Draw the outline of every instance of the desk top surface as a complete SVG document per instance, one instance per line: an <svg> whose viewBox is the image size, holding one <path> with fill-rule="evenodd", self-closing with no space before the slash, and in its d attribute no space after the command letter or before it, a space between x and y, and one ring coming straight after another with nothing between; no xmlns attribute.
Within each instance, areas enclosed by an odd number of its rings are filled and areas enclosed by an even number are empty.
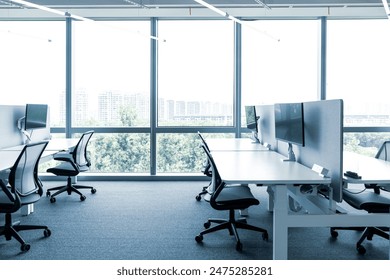
<svg viewBox="0 0 390 280"><path fill-rule="evenodd" d="M42 155L42 158L48 157L60 151L68 149L74 147L77 143L79 139L67 138L69 139L54 139L50 140L45 150ZM0 150L0 170L5 170L11 168L14 164L16 160L24 146L25 145L19 145Z"/></svg>
<svg viewBox="0 0 390 280"><path fill-rule="evenodd" d="M268 151L269 149L262 145L262 144L254 142L254 141L248 138L212 138L210 139L206 139L206 142L211 151Z"/></svg>
<svg viewBox="0 0 390 280"><path fill-rule="evenodd" d="M226 183L251 183L272 185L301 184L329 184L332 179L322 177L317 173L309 168L297 162L282 161L285 157L273 151L258 153L260 152L246 152L232 151L228 152L224 151L211 152L221 177Z"/></svg>
<svg viewBox="0 0 390 280"><path fill-rule="evenodd" d="M59 151L68 149L75 146L78 143L79 139L77 138L55 138L50 140L49 141L49 142L45 149L47 151ZM21 151L25 145L19 145L11 147L5 148L1 150L0 151L8 150L15 151Z"/></svg>
<svg viewBox="0 0 390 280"><path fill-rule="evenodd" d="M343 167L344 171L352 171L358 173L362 178L357 180L349 177L344 177L344 180L351 183L362 183L371 184L386 183L390 183L390 162L379 159L350 152L344 151L343 162Z"/></svg>

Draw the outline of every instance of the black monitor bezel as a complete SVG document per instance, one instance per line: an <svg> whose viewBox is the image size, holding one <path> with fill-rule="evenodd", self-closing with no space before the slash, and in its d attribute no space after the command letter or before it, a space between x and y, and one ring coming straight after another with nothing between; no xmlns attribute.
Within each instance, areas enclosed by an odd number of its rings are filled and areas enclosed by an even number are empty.
<svg viewBox="0 0 390 280"><path fill-rule="evenodd" d="M293 144L304 147L305 145L305 138L304 115L304 107L302 102L294 103L277 103L274 105L275 123L275 138L278 140L292 144ZM280 130L281 126L279 121L278 123L279 116L278 115L278 110L283 112L285 113L293 107L297 106L300 110L298 121L297 124L299 124L298 128L292 129L289 131L293 131L297 132L298 130L298 137L291 137L290 133L288 137L280 135L281 129ZM288 120L290 123L292 120L291 115Z"/></svg>
<svg viewBox="0 0 390 280"><path fill-rule="evenodd" d="M258 120L259 118L256 113L256 107L253 105L249 105L245 106L246 123L246 127L251 130L257 132L258 132ZM249 110L253 111L254 120L250 122L249 123L248 115L249 117L248 111Z"/></svg>

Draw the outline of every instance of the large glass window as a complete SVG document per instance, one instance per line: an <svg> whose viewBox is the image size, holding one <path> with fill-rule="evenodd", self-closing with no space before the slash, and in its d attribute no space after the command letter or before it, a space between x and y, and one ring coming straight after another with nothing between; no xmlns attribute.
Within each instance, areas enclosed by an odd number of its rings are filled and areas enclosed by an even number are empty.
<svg viewBox="0 0 390 280"><path fill-rule="evenodd" d="M187 21L159 21L159 37L167 41L164 43L160 43L158 49L158 126L233 126L233 37L234 33L232 21L185 20Z"/></svg>
<svg viewBox="0 0 390 280"><path fill-rule="evenodd" d="M344 133L344 150L353 152L374 157L380 147L384 141L390 140L390 133Z"/></svg>
<svg viewBox="0 0 390 280"><path fill-rule="evenodd" d="M202 162L205 160L206 156L201 146L201 141L199 137L196 133L159 133L157 136L157 173L192 173L199 174L202 166ZM213 138L231 138L235 136L232 134L225 134L201 133L206 140Z"/></svg>
<svg viewBox="0 0 390 280"><path fill-rule="evenodd" d="M50 109L50 124L52 127L59 126L64 126L65 113L59 110L60 102L64 103L65 79L65 21L56 22L46 21L0 21L0 74L1 78L0 89L0 104L15 105L24 105L27 103L44 103L49 105Z"/></svg>
<svg viewBox="0 0 390 280"><path fill-rule="evenodd" d="M88 147L88 151L90 152L91 166L91 172L106 173L138 173L149 174L150 170L150 135L146 133L115 133L103 134L95 133L92 138Z"/></svg>
<svg viewBox="0 0 390 280"><path fill-rule="evenodd" d="M242 25L242 106L249 105L272 104L278 102L298 102L316 100L318 99L318 61L319 47L318 40L319 36L318 31L318 20L264 20L251 22L247 25ZM242 109L242 124L245 125L245 114L244 107Z"/></svg>
<svg viewBox="0 0 390 280"><path fill-rule="evenodd" d="M150 21L134 21L96 22L92 23L73 21L73 57L72 118L72 126L134 127L149 126L150 120L150 39L148 35L150 31Z"/></svg>
<svg viewBox="0 0 390 280"><path fill-rule="evenodd" d="M345 126L390 126L390 115L389 82L388 71L389 67L388 52L390 48L389 25L388 20L328 20L327 74L327 99L340 98L344 100L344 120Z"/></svg>

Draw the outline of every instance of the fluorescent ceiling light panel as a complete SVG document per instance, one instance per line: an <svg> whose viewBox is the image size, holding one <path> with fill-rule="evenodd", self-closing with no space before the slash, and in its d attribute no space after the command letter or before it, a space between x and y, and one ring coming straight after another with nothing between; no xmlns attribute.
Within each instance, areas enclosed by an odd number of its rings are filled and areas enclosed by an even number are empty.
<svg viewBox="0 0 390 280"><path fill-rule="evenodd" d="M79 16L70 14L70 13L50 8L45 6L22 0L8 0L8 1L29 7L34 8L51 13L63 16L68 16L73 18L76 19L84 21L93 21L93 20Z"/></svg>
<svg viewBox="0 0 390 280"><path fill-rule="evenodd" d="M228 13L223 11L208 3L202 0L193 0L196 2L213 11L224 17L225 17L238 23L241 23L241 21L233 16L229 15Z"/></svg>
<svg viewBox="0 0 390 280"><path fill-rule="evenodd" d="M269 10L271 10L271 8L262 1L258 0L254 0L255 2L261 5L265 8Z"/></svg>
<svg viewBox="0 0 390 280"><path fill-rule="evenodd" d="M142 0L141 3L138 3L134 1L128 0L123 0L124 2L129 3L138 7L145 8L145 9L149 9L150 8L142 4Z"/></svg>
<svg viewBox="0 0 390 280"><path fill-rule="evenodd" d="M221 15L242 25L244 25L253 29L254 30L259 32L265 35L278 42L281 40L279 39L274 37L263 31L261 31L243 21L240 20L235 17L230 15L226 12L225 12L206 2L202 0L193 0L196 2L213 11Z"/></svg>
<svg viewBox="0 0 390 280"><path fill-rule="evenodd" d="M387 16L388 18L389 20L390 18L390 10L389 6L387 2L387 0L382 0L383 5Z"/></svg>
<svg viewBox="0 0 390 280"><path fill-rule="evenodd" d="M91 19L76 15L66 12L54 9L44 6L40 5L30 2L22 0L6 0L12 3L16 3L20 5L25 5L23 6L34 8L51 13L63 16L70 17L74 19L83 21L88 22L93 22L97 23L97 22ZM158 37L154 36L146 35L142 35L147 37L148 37L154 40L160 40ZM143 34L137 32L137 34L141 35ZM165 39L161 41L165 42Z"/></svg>

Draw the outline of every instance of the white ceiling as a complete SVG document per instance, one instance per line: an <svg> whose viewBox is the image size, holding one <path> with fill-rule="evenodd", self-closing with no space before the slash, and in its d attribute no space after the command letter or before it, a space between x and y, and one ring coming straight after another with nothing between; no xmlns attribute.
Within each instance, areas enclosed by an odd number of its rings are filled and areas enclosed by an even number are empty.
<svg viewBox="0 0 390 280"><path fill-rule="evenodd" d="M347 17L367 17L386 18L386 14L383 6L382 0L205 0L210 4L236 17L249 18L263 18L314 17L342 18ZM85 17L96 18L94 19L116 17L116 18L145 17L175 18L198 17L204 18L219 17L216 13L207 9L193 0L28 0L34 3ZM0 0L0 19L17 18L28 18L32 17L45 18L58 18L58 15L50 15L49 13L30 8L22 8L15 5L12 6L5 4L11 0ZM265 6L261 4L265 2Z"/></svg>
<svg viewBox="0 0 390 280"><path fill-rule="evenodd" d="M253 0L205 0L210 4L217 7L222 8L247 7L262 7L261 3L265 3L269 8L294 7L363 7L382 6L382 0L263 0L259 1ZM127 7L131 6L140 8L130 2L132 2L150 8L178 8L199 7L201 5L192 0L131 0L128 2L125 0L31 0L29 1L41 5L58 8L61 7L71 8L84 7ZM4 6L4 4L0 2L0 6Z"/></svg>

